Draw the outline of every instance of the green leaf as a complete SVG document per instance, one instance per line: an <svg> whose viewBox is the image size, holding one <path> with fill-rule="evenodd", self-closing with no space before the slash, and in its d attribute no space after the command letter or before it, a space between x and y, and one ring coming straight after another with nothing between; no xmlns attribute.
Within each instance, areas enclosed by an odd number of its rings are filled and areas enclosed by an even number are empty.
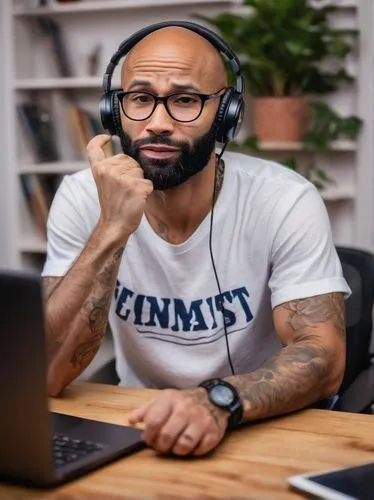
<svg viewBox="0 0 374 500"><path fill-rule="evenodd" d="M281 162L283 165L295 171L296 171L300 170L298 168L297 161L295 157L290 157Z"/></svg>
<svg viewBox="0 0 374 500"><path fill-rule="evenodd" d="M312 7L307 0L244 0L243 4L249 8L242 16L226 12L213 17L198 15L193 16L210 25L221 35L237 54L243 67L243 72L249 92L256 96L285 96L305 94L323 94L335 91L341 83L350 79L344 70L345 58L353 49L358 30L347 30L337 29L330 25L328 17L336 8L320 8ZM326 61L332 62L330 66L336 68L333 73L321 69Z"/></svg>
<svg viewBox="0 0 374 500"><path fill-rule="evenodd" d="M257 152L261 150L260 149L257 137L253 135L248 137L242 142L241 146L252 150Z"/></svg>
<svg viewBox="0 0 374 500"><path fill-rule="evenodd" d="M334 184L335 182L335 180L334 180L327 175L322 169L315 167L314 171L313 169L313 174L316 176L319 181L319 182L323 182L325 184Z"/></svg>
<svg viewBox="0 0 374 500"><path fill-rule="evenodd" d="M316 188L320 191L323 191L325 188L325 184L320 181L316 179L315 178L312 182Z"/></svg>
<svg viewBox="0 0 374 500"><path fill-rule="evenodd" d="M332 142L341 138L353 140L357 138L362 126L362 120L356 116L342 117L335 111L325 103L321 102L312 102L310 105L310 121L308 129L304 137L304 142L307 149L317 151L327 150Z"/></svg>

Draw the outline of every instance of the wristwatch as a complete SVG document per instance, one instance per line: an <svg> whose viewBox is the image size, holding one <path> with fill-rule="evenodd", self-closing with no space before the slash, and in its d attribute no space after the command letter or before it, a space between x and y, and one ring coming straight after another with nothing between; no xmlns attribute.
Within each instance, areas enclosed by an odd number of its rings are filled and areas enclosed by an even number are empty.
<svg viewBox="0 0 374 500"><path fill-rule="evenodd" d="M229 412L228 428L233 428L241 423L243 416L243 406L236 388L232 385L224 380L217 378L206 380L200 383L198 387L206 388L210 402L219 408L228 412Z"/></svg>

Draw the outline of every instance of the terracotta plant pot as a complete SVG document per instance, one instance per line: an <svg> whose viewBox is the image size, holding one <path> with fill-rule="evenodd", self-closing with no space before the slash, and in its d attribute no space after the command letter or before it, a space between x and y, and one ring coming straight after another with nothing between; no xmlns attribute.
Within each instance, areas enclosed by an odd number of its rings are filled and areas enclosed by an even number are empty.
<svg viewBox="0 0 374 500"><path fill-rule="evenodd" d="M279 98L275 97L255 98L253 104L253 118L254 132L260 142L296 142L301 141L306 130L308 118L308 107L306 97L283 97Z"/></svg>

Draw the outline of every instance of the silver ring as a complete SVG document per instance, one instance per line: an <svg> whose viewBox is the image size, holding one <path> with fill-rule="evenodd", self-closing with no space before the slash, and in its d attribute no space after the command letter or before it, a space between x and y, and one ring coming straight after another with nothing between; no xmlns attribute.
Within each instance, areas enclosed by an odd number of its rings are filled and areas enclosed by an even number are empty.
<svg viewBox="0 0 374 500"><path fill-rule="evenodd" d="M194 438L188 434L182 434L182 436L181 436L184 440L192 442L190 441L194 441Z"/></svg>

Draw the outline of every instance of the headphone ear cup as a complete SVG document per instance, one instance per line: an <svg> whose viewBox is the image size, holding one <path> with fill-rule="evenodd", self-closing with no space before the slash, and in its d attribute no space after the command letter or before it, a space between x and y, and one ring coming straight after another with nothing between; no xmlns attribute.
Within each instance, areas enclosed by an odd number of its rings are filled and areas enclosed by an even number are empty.
<svg viewBox="0 0 374 500"><path fill-rule="evenodd" d="M105 93L101 98L99 105L100 116L102 125L104 129L108 131L110 135L120 135L122 128L121 124L120 105L117 93L118 93L117 89L112 91Z"/></svg>
<svg viewBox="0 0 374 500"><path fill-rule="evenodd" d="M242 121L244 110L244 103L242 94L230 87L225 92L221 98L220 104L216 116L215 122L216 140L221 143L229 143L237 134L239 132Z"/></svg>
<svg viewBox="0 0 374 500"><path fill-rule="evenodd" d="M120 103L118 97L118 91L112 91L111 95L112 99L112 114L115 133L115 134L112 135L116 135L119 137L122 132L121 116L120 107Z"/></svg>
<svg viewBox="0 0 374 500"><path fill-rule="evenodd" d="M229 87L221 97L219 106L217 111L214 125L216 141L223 143L225 142L225 118L228 105L231 98L231 96L233 89Z"/></svg>

